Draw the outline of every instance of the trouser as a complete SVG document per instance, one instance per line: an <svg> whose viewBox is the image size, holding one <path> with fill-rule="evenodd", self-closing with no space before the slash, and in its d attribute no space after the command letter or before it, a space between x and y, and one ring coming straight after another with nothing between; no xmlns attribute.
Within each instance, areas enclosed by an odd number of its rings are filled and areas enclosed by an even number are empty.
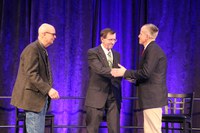
<svg viewBox="0 0 200 133"><path fill-rule="evenodd" d="M86 107L86 119L87 133L98 133L99 127L100 124L103 118L103 116L106 109L106 119L108 128L108 132L111 133L120 133L120 118L119 111L116 100L115 99L113 93L109 93L108 98L104 107L102 108L95 108L87 106Z"/></svg>
<svg viewBox="0 0 200 133"><path fill-rule="evenodd" d="M48 101L47 99L45 105L42 110L42 111L38 113L29 111L26 111L26 127L27 133L44 133L45 125L45 117L47 110Z"/></svg>
<svg viewBox="0 0 200 133"><path fill-rule="evenodd" d="M144 120L144 133L161 133L162 121L162 108L154 108L150 109L147 109L143 110Z"/></svg>

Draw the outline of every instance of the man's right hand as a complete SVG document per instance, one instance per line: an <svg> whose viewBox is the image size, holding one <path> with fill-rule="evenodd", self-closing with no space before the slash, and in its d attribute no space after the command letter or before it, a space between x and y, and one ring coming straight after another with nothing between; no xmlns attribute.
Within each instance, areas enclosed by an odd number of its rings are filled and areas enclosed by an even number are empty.
<svg viewBox="0 0 200 133"><path fill-rule="evenodd" d="M58 99L59 98L59 94L58 91L52 88L51 88L49 92L48 91L48 95L49 95L51 99Z"/></svg>
<svg viewBox="0 0 200 133"><path fill-rule="evenodd" d="M126 68L119 64L118 63L119 68L112 68L111 72L110 72L113 77L123 77L126 70Z"/></svg>

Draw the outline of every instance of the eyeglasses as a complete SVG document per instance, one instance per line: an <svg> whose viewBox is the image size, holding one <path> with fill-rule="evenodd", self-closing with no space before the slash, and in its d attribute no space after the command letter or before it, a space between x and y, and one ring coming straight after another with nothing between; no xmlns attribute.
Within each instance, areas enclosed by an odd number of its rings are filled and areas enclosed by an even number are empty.
<svg viewBox="0 0 200 133"><path fill-rule="evenodd" d="M50 35L56 36L56 33L44 32L50 34L52 34Z"/></svg>
<svg viewBox="0 0 200 133"><path fill-rule="evenodd" d="M117 42L117 39L106 39L111 42L112 41L113 42Z"/></svg>

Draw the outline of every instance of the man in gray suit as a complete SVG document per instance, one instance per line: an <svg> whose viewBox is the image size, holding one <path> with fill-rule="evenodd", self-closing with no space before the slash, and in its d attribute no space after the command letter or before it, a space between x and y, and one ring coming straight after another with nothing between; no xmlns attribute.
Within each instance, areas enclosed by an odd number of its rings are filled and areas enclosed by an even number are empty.
<svg viewBox="0 0 200 133"><path fill-rule="evenodd" d="M137 70L128 70L119 64L120 69L112 69L112 70L111 74L115 77L122 77L134 80L136 80L136 85L138 85L138 89L139 105L143 110L144 120L144 132L147 133L161 133L162 119L162 107L166 105L167 105L167 94L166 79L167 61L166 56L162 49L156 44L155 40L158 34L158 29L155 25L151 24L146 24L141 28L139 36L139 43L143 45L144 47L144 51L142 55L142 59L140 64L140 68Z"/></svg>
<svg viewBox="0 0 200 133"><path fill-rule="evenodd" d="M52 78L48 56L46 48L51 45L56 37L55 29L52 25L44 23L39 27L38 32L38 39L27 46L23 51L20 57L20 61L18 73L16 81L14 87L12 95L11 104L17 107L25 110L26 118L26 129L28 133L44 133L45 121L45 115L49 104L51 99L55 99L59 98L59 94L56 90L52 88Z"/></svg>
<svg viewBox="0 0 200 133"><path fill-rule="evenodd" d="M116 33L112 30L108 28L107 28L101 31L101 45L98 46L94 48L89 49L88 51L89 77L89 84L88 88L85 102L86 110L86 120L87 132L90 133L98 133L98 129L103 117L104 113L105 112L106 112L108 131L110 133L119 133L120 131L120 125L121 91L121 78L115 78L110 74L111 70L111 68L118 68L118 63L120 63L120 54L114 50L112 49L117 40L116 39Z"/></svg>

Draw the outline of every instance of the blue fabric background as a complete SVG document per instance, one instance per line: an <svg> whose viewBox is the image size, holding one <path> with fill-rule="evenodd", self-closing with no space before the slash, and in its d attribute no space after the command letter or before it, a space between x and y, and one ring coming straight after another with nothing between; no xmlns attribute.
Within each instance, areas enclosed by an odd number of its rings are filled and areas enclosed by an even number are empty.
<svg viewBox="0 0 200 133"><path fill-rule="evenodd" d="M10 96L16 78L20 55L24 47L37 38L37 30L40 25L45 22L54 25L57 33L57 37L53 45L48 48L53 73L54 83L54 88L57 89L62 97L70 96L79 97L85 97L88 80L87 50L100 44L99 35L100 30L107 27L114 29L117 33L117 42L113 48L121 53L121 64L130 69L136 69L138 65L143 47L138 44L138 35L141 26L146 23L152 23L158 26L160 30L157 42L163 49L167 55L168 61L167 84L169 92L182 93L196 91L196 97L200 97L200 59L200 49L199 45L200 39L200 13L198 9L200 2L199 0L42 0L1 0L0 3L0 96ZM55 125L85 125L84 117L84 100L79 99L63 100L52 101L50 110L55 114ZM141 124L139 117L133 110L138 106L133 100L128 100L124 99L122 104L121 115L121 126ZM8 124L14 124L14 108L10 104L10 100L4 100L0 99L0 121L1 125ZM137 96L137 89L127 81L123 81L123 97L128 97ZM85 129L65 128L56 128L54 132L59 133L64 132L68 133L85 132ZM194 118L194 126L199 126L199 115ZM130 133L134 130L125 129L121 129L122 133ZM14 132L13 128L5 129L1 130L5 132ZM199 112L200 107L196 106L194 111ZM106 132L106 129L101 129L100 132Z"/></svg>

